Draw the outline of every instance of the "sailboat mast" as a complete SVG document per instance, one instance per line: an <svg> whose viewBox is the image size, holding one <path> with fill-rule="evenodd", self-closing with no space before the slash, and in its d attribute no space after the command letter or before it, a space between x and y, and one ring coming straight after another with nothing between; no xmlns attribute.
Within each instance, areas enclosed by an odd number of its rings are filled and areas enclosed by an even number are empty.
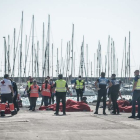
<svg viewBox="0 0 140 140"><path fill-rule="evenodd" d="M74 53L74 78L75 76L75 51Z"/></svg>
<svg viewBox="0 0 140 140"><path fill-rule="evenodd" d="M53 76L53 43L52 45L52 78Z"/></svg>
<svg viewBox="0 0 140 140"><path fill-rule="evenodd" d="M9 58L10 60L9 55L10 43L10 36L8 34L8 48L7 53L8 65L8 73L9 75L10 65Z"/></svg>
<svg viewBox="0 0 140 140"><path fill-rule="evenodd" d="M86 55L87 67L87 79L88 77L88 43L86 46Z"/></svg>
<svg viewBox="0 0 140 140"><path fill-rule="evenodd" d="M126 71L127 67L126 60L126 36L125 39L125 83L126 81Z"/></svg>
<svg viewBox="0 0 140 140"><path fill-rule="evenodd" d="M130 79L130 30L129 32L129 81Z"/></svg>
<svg viewBox="0 0 140 140"><path fill-rule="evenodd" d="M27 53L27 36L26 34L25 46L25 65L24 72L26 78L26 59L27 55L26 57Z"/></svg>
<svg viewBox="0 0 140 140"><path fill-rule="evenodd" d="M71 78L73 75L73 47L74 35L74 23L72 26L72 52L71 50L72 54L72 58L71 69Z"/></svg>
<svg viewBox="0 0 140 140"><path fill-rule="evenodd" d="M111 75L112 73L112 38L111 40Z"/></svg>
<svg viewBox="0 0 140 140"><path fill-rule="evenodd" d="M4 74L6 74L6 64L7 66L6 61L7 63L6 58L6 41L5 37L3 37L4 39L4 50L5 54L4 57L5 63L4 61L5 66L4 70Z"/></svg>
<svg viewBox="0 0 140 140"><path fill-rule="evenodd" d="M42 46L42 78L44 75L43 76L44 67L44 39L45 41L44 36L44 21L43 24L43 33Z"/></svg>
<svg viewBox="0 0 140 140"><path fill-rule="evenodd" d="M36 51L37 55L37 76L39 79L39 41L37 41L37 53Z"/></svg>
<svg viewBox="0 0 140 140"><path fill-rule="evenodd" d="M96 76L96 67L95 69L96 65L96 57L94 52L94 79Z"/></svg>
<svg viewBox="0 0 140 140"><path fill-rule="evenodd" d="M14 73L14 71L15 65L14 67L15 55L15 43L16 31L14 27L14 43L13 56L13 67L12 76L14 81L14 75L15 77Z"/></svg>
<svg viewBox="0 0 140 140"><path fill-rule="evenodd" d="M108 36L108 77L109 79L110 69L110 53L109 55L110 51L110 36Z"/></svg>
<svg viewBox="0 0 140 140"><path fill-rule="evenodd" d="M34 58L33 60L34 56L33 58L34 54L34 16L33 14L32 21L32 78L34 76L33 72L34 70L33 65L34 61L33 63Z"/></svg>
<svg viewBox="0 0 140 140"><path fill-rule="evenodd" d="M49 69L50 68L49 61L50 53L49 55L50 45L50 15L48 15L48 50L47 48L48 54L48 76L50 74Z"/></svg>
<svg viewBox="0 0 140 140"><path fill-rule="evenodd" d="M59 74L59 67L58 64L59 66L58 61L58 47L57 49L57 77Z"/></svg>
<svg viewBox="0 0 140 140"><path fill-rule="evenodd" d="M21 38L20 51L20 79L22 75L22 42L23 28L23 12L22 10L22 14L21 25Z"/></svg>

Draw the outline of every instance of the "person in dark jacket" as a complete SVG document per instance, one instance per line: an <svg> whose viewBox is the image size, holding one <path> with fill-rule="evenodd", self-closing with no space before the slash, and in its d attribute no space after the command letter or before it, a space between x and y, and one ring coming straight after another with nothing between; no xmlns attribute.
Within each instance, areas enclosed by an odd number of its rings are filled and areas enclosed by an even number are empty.
<svg viewBox="0 0 140 140"><path fill-rule="evenodd" d="M11 81L14 92L13 102L14 104L15 109L16 107L17 113L19 111L19 107L17 102L18 90L16 82L11 79L9 80Z"/></svg>

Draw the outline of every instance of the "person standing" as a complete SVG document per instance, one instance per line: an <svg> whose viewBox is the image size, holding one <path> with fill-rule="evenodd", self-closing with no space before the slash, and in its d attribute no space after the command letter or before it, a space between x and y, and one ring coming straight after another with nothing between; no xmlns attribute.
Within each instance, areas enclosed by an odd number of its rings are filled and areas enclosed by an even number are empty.
<svg viewBox="0 0 140 140"><path fill-rule="evenodd" d="M39 96L40 89L38 85L37 84L36 80L33 80L33 85L31 85L28 91L29 94L30 92L30 96L31 110L34 111L35 111L36 103L37 99Z"/></svg>
<svg viewBox="0 0 140 140"><path fill-rule="evenodd" d="M116 110L117 110L117 114L119 114L119 110L117 101L120 88L121 81L117 80L116 78L116 74L112 74L111 79L111 81L112 85L110 89L111 91L110 90L111 99L113 103L113 109L112 114L116 115L114 114L116 114Z"/></svg>
<svg viewBox="0 0 140 140"><path fill-rule="evenodd" d="M85 89L85 85L84 80L81 79L81 77L80 75L78 80L76 80L74 87L76 89L77 97L77 101L79 101L79 95L82 102L83 93Z"/></svg>
<svg viewBox="0 0 140 140"><path fill-rule="evenodd" d="M18 90L16 82L11 79L9 80L11 81L14 92L13 102L14 104L14 108L15 106L17 113L19 111L19 107L17 101L18 94Z"/></svg>
<svg viewBox="0 0 140 140"><path fill-rule="evenodd" d="M33 86L33 79L30 75L29 77L29 81L27 81L27 85L25 91L28 91L30 88L32 84ZM30 106L29 104L29 110L32 110L31 106L30 97L30 92L27 92L28 97L29 101Z"/></svg>
<svg viewBox="0 0 140 140"><path fill-rule="evenodd" d="M103 71L101 74L101 77L98 79L97 80L95 83L95 86L98 90L98 97L96 107L95 113L93 114L98 114L98 110L100 103L102 96L103 98L103 114L106 115L105 108L106 110L106 102L107 88L112 87L111 86L111 82L106 78L105 79L105 74ZM107 87L108 83L110 85ZM98 86L99 84L99 88Z"/></svg>
<svg viewBox="0 0 140 140"><path fill-rule="evenodd" d="M48 82L48 80L46 79L44 84L42 85L41 89L41 93L43 97L44 105L47 106L48 106L48 101L51 96L51 86Z"/></svg>
<svg viewBox="0 0 140 140"><path fill-rule="evenodd" d="M63 115L66 115L65 109L66 107L66 91L67 89L69 93L70 92L67 84L65 80L63 80L63 76L64 75L60 74L59 73L58 80L55 81L54 87L56 91L56 103L57 101L56 106L56 112L53 114L58 115L59 113L59 109L60 99L62 99L63 109Z"/></svg>
<svg viewBox="0 0 140 140"><path fill-rule="evenodd" d="M127 118L135 118L135 109L136 101L138 101L138 113L137 117L140 118L140 79L139 70L136 70L134 73L135 76L133 82L133 86L132 93L133 91L132 102L132 115L129 117Z"/></svg>
<svg viewBox="0 0 140 140"><path fill-rule="evenodd" d="M15 115L15 111L13 101L12 97L13 99L14 95L14 91L12 87L11 81L9 80L9 76L10 75L6 74L4 75L4 79L0 81L1 95L1 104L0 102L1 106L1 116L4 117L5 115L5 105L6 101L8 101L10 108L11 114L12 116Z"/></svg>

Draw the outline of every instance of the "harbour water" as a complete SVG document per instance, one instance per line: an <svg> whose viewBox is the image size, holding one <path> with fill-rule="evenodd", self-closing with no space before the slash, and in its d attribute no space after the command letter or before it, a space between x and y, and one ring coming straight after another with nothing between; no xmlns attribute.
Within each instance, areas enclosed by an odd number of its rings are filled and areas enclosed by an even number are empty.
<svg viewBox="0 0 140 140"><path fill-rule="evenodd" d="M97 98L97 95L93 96L86 96L87 98L87 102L90 103L96 102ZM27 97L23 97L21 98L22 100L22 105L25 106L29 106L29 101ZM123 98L126 100L132 99L132 96L130 95L122 95L122 99ZM41 101L42 99L40 96L37 100L37 104L36 102L37 105L41 105ZM75 101L77 101L77 98L75 97L66 97L66 100L71 99ZM120 97L117 99L120 100ZM55 98L55 102L56 104L56 100ZM108 101L108 98L107 99Z"/></svg>

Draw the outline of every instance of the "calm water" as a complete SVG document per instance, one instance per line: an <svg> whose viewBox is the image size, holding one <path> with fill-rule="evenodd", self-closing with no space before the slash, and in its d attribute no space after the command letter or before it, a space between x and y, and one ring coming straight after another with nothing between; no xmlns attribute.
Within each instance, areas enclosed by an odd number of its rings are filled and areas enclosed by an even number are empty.
<svg viewBox="0 0 140 140"><path fill-rule="evenodd" d="M88 103L92 103L93 101L97 100L97 96L85 96L87 97L87 101ZM23 106L28 106L29 105L29 101L27 97L22 97L21 100L22 98L22 102ZM127 100L132 99L132 96L130 95L122 95L122 98L125 98ZM77 98L75 97L66 97L66 100L71 99L75 101L77 101ZM41 97L37 99L37 105L41 105L41 102L42 98ZM119 97L118 99L120 99ZM56 100L56 99L55 98L55 100Z"/></svg>

